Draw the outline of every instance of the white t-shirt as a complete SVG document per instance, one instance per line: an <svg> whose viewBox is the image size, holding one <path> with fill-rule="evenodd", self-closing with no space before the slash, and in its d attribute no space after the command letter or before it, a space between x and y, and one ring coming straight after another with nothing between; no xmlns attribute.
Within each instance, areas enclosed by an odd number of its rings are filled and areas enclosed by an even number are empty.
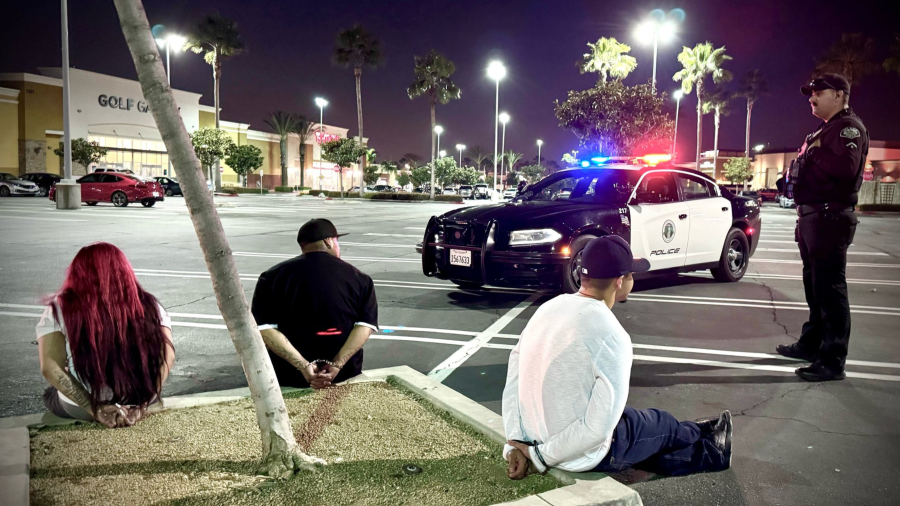
<svg viewBox="0 0 900 506"><path fill-rule="evenodd" d="M64 321L64 317L62 312L59 308L57 302L55 300L44 309L40 320L36 327L36 333L38 341L44 336L56 332L62 333L65 338L68 371L75 379L81 383L87 391L90 391L90 386L83 383L78 376L75 370L71 349ZM172 325L171 319L165 308L158 304L158 309L160 317L160 325L171 329ZM68 398L61 392L59 392L59 397L63 401L73 405L78 405ZM59 318L58 322L54 316L53 306L57 306L56 316Z"/></svg>
<svg viewBox="0 0 900 506"><path fill-rule="evenodd" d="M589 471L598 465L608 452L613 432L623 413L627 399L633 355L630 337L603 301L575 294L565 294L557 297L541 306L530 320L510 356L507 379L502 401L503 420L507 439L538 441L541 455L548 466L575 472ZM542 472L543 466L531 448L531 459ZM504 449L504 458L513 448L507 444Z"/></svg>

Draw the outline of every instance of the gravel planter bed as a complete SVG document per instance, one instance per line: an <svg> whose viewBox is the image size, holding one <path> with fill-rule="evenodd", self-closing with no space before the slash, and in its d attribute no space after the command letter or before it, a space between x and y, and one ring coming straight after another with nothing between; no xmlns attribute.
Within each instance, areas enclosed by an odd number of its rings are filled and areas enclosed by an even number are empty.
<svg viewBox="0 0 900 506"><path fill-rule="evenodd" d="M329 462L318 474L302 474L286 482L276 482L253 474L260 455L259 436L252 405L248 400L154 413L130 429L107 430L94 423L31 430L31 504L193 504L414 505L489 505L543 492L562 486L555 478L535 476L514 483L506 477L506 467L497 444L401 387L383 382L353 384L315 392L306 390L284 395L298 441L303 450ZM411 475L404 468L410 463L423 471Z"/></svg>

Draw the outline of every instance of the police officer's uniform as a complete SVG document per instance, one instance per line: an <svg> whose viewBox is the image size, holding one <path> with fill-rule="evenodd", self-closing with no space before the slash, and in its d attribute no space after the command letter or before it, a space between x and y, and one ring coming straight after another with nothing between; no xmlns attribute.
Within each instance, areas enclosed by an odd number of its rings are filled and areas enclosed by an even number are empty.
<svg viewBox="0 0 900 506"><path fill-rule="evenodd" d="M784 355L815 361L812 367L798 369L796 373L806 380L843 379L851 326L846 277L847 250L853 239L858 221L855 211L869 144L868 132L859 117L848 107L818 126L814 133L809 135L787 177L786 191L791 192L797 206L798 219L795 233L803 263L803 284L810 312L809 320L803 325L799 342L790 346L779 346L777 351ZM808 96L814 91L833 89L849 94L849 84L841 75L827 74L801 89Z"/></svg>

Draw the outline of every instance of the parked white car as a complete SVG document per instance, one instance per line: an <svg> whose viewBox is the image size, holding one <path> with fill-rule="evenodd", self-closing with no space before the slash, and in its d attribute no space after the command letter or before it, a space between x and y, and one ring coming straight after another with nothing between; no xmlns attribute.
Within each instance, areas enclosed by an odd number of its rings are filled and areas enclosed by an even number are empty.
<svg viewBox="0 0 900 506"><path fill-rule="evenodd" d="M0 197L7 197L13 195L37 196L40 192L40 187L34 182L19 178L19 177L10 173L0 173Z"/></svg>

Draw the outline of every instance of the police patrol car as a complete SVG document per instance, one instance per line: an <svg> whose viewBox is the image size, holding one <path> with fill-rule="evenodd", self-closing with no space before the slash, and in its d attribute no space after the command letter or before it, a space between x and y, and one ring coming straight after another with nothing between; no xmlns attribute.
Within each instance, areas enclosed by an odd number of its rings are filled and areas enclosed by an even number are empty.
<svg viewBox="0 0 900 506"><path fill-rule="evenodd" d="M649 259L652 273L674 273L709 269L718 281L733 282L741 279L757 246L761 222L758 204L754 199L737 196L718 186L708 175L692 170L677 168L655 156L638 158L594 161L604 165L573 168L557 172L528 187L511 202L458 209L430 219L422 242L417 248L422 254L422 267L425 275L449 280L465 288L475 288L486 285L556 289L571 293L579 289L582 250L592 238L614 233L629 241L635 256Z"/></svg>

